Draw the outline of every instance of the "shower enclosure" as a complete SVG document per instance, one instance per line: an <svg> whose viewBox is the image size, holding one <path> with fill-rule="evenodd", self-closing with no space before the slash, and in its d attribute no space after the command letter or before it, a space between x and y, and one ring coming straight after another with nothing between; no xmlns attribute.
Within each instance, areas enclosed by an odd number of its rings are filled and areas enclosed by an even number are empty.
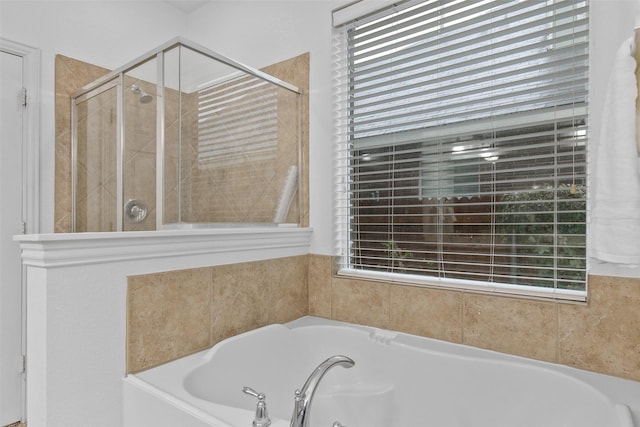
<svg viewBox="0 0 640 427"><path fill-rule="evenodd" d="M191 228L214 225L235 226L289 224L299 224L301 212L300 170L301 160L301 98L298 88L279 79L220 55L185 39L176 38L86 86L72 96L72 231L127 231L185 227Z"/></svg>

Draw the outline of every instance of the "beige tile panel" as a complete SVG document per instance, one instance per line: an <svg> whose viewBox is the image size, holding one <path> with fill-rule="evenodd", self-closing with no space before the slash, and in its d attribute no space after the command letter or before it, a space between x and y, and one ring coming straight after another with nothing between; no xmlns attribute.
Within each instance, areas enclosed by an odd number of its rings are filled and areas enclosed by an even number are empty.
<svg viewBox="0 0 640 427"><path fill-rule="evenodd" d="M71 194L71 146L70 95L85 85L107 73L106 69L60 55L56 55L55 62L55 129L56 133L55 166L55 201L54 214L55 232L70 232Z"/></svg>
<svg viewBox="0 0 640 427"><path fill-rule="evenodd" d="M559 305L559 363L640 381L640 279L620 278L597 276L589 276L589 301L587 306L579 305Z"/></svg>
<svg viewBox="0 0 640 427"><path fill-rule="evenodd" d="M316 255L310 255L309 297L311 314L326 313L328 306L331 311L331 318L379 327L387 327L391 329L526 357L563 364L597 372L640 381L640 279L589 276L588 304L556 302L406 286L362 280L346 279L332 276L328 286L321 278L330 271L331 264ZM331 288L330 293L325 290L327 286Z"/></svg>
<svg viewBox="0 0 640 427"><path fill-rule="evenodd" d="M67 232L71 230L70 218L71 214L71 186L70 179L71 175L70 164L70 135L56 137L55 154L56 161L55 174L55 203L54 210L55 226L54 233Z"/></svg>
<svg viewBox="0 0 640 427"><path fill-rule="evenodd" d="M307 290L308 266L307 256L298 256L271 260L135 276L129 277L127 301L127 372L136 372L192 353L207 348L224 339L272 323L284 323L308 314L308 294Z"/></svg>
<svg viewBox="0 0 640 427"><path fill-rule="evenodd" d="M308 297L307 286L308 266L306 255L272 260L213 267L211 327L211 343L213 344L231 336L272 323L284 323L308 314Z"/></svg>
<svg viewBox="0 0 640 427"><path fill-rule="evenodd" d="M310 53L305 53L298 56L264 68L263 71L282 80L297 86L302 91L301 106L301 127L300 131L301 139L301 163L298 165L300 173L302 197L302 207L292 207L292 211L300 209L299 214L303 226L309 226L309 178L308 174L309 164L309 89L310 57ZM291 133L291 127L284 128L279 131ZM287 167L283 167L283 171L286 175Z"/></svg>
<svg viewBox="0 0 640 427"><path fill-rule="evenodd" d="M127 370L131 372L171 360L212 345L223 339L270 323L285 322L306 314L311 314L429 337L572 366L640 381L640 280L590 276L589 305L560 303L396 285L387 283L332 277L332 261L330 256L311 255L306 256L131 277L129 281Z"/></svg>
<svg viewBox="0 0 640 427"><path fill-rule="evenodd" d="M269 315L268 323L285 323L306 315L308 314L309 297L308 296L308 256L297 256L272 260L267 263L266 277L268 281L267 285L270 293Z"/></svg>
<svg viewBox="0 0 640 427"><path fill-rule="evenodd" d="M127 372L135 372L209 347L210 294L211 268L202 268L128 277L127 331Z"/></svg>
<svg viewBox="0 0 640 427"><path fill-rule="evenodd" d="M533 300L470 294L464 294L463 321L463 343L473 346L545 361L556 361L557 327L556 304L552 302L545 302Z"/></svg>
<svg viewBox="0 0 640 427"><path fill-rule="evenodd" d="M378 282L348 279L334 277L332 281L332 292L331 296L332 318L338 320L384 328L389 328L390 290L390 284Z"/></svg>
<svg viewBox="0 0 640 427"><path fill-rule="evenodd" d="M308 288L309 296L309 315L331 318L331 288L332 256L318 255L311 254L309 257L309 267Z"/></svg>
<svg viewBox="0 0 640 427"><path fill-rule="evenodd" d="M211 299L211 331L210 342L214 343L235 335L266 325L269 317L269 305L270 299L268 283L265 279L267 267L267 261L238 264L215 267L213 277Z"/></svg>
<svg viewBox="0 0 640 427"><path fill-rule="evenodd" d="M458 343L462 342L462 293L421 287L392 285L390 296L390 328L403 332Z"/></svg>

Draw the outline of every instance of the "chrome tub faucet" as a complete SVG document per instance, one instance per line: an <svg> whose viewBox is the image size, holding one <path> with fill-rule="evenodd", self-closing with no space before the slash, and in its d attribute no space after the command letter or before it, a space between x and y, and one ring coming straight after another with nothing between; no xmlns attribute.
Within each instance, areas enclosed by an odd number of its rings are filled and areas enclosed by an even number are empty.
<svg viewBox="0 0 640 427"><path fill-rule="evenodd" d="M355 363L351 358L341 355L337 355L328 358L324 361L313 371L304 384L302 388L295 391L294 408L293 414L291 420L290 427L308 427L309 423L311 403L316 389L320 381L328 370L335 366L341 366L347 368L354 367Z"/></svg>

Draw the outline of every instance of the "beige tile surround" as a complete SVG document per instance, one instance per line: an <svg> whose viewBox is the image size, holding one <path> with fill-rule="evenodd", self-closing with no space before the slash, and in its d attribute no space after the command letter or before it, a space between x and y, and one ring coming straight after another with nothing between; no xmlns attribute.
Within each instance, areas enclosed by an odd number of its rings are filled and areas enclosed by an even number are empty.
<svg viewBox="0 0 640 427"><path fill-rule="evenodd" d="M71 206L72 202L71 179L71 111L70 96L85 85L108 73L109 70L71 58L56 54L55 63L55 191L54 232L67 232L71 230Z"/></svg>
<svg viewBox="0 0 640 427"><path fill-rule="evenodd" d="M272 323L286 323L308 313L308 294L307 290L308 256L299 256L272 260L133 276L128 278L127 308L127 372L136 372L207 348L228 337Z"/></svg>
<svg viewBox="0 0 640 427"><path fill-rule="evenodd" d="M400 331L565 365L640 381L640 279L596 276L589 276L588 304L578 304L499 296L340 278L330 274L331 257L311 255L309 282L310 314Z"/></svg>
<svg viewBox="0 0 640 427"><path fill-rule="evenodd" d="M227 337L271 323L285 322L307 314L404 332L570 366L640 381L640 279L589 276L589 303L579 304L554 302L341 278L332 274L331 256L311 255L282 259L130 277L128 297L128 372L135 372L206 348Z"/></svg>

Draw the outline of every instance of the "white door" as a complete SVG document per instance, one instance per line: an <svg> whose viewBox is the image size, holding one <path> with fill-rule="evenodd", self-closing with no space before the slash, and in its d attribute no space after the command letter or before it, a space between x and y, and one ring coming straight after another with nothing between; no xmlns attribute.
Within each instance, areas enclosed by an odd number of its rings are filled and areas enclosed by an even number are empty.
<svg viewBox="0 0 640 427"><path fill-rule="evenodd" d="M13 236L22 233L24 225L23 192L23 131L25 111L22 100L23 76L23 57L0 51L0 243L0 427L20 420L22 411L23 382L22 341L22 271L19 245L13 241Z"/></svg>

